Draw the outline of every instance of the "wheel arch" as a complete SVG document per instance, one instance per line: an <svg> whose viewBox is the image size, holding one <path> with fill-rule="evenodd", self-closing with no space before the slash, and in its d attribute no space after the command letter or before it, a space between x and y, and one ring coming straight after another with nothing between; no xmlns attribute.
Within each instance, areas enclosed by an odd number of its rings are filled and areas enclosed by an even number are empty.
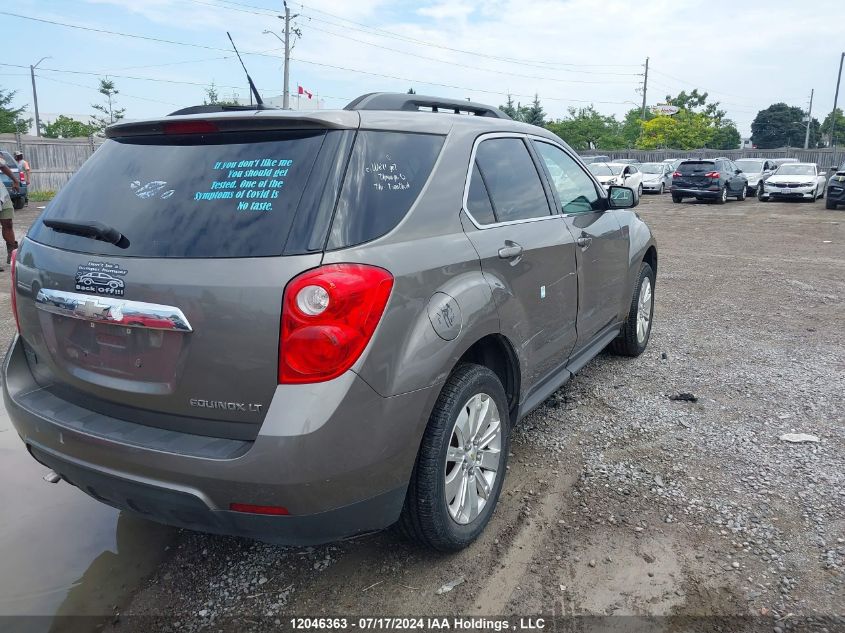
<svg viewBox="0 0 845 633"><path fill-rule="evenodd" d="M466 349L455 364L452 370L463 363L472 363L487 367L496 374L501 382L508 400L509 411L513 420L519 405L521 382L521 372L518 357L512 344L505 336L499 333L491 333L478 339Z"/></svg>

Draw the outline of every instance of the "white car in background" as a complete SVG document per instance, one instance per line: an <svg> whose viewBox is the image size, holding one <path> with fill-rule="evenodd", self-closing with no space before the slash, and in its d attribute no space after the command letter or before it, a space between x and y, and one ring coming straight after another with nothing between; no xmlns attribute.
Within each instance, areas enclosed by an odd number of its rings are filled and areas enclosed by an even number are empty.
<svg viewBox="0 0 845 633"><path fill-rule="evenodd" d="M763 193L759 199L763 201L768 201L774 199L802 199L812 202L824 196L827 183L827 172L823 171L820 172L816 163L796 163L782 164L773 175L763 182Z"/></svg>
<svg viewBox="0 0 845 633"><path fill-rule="evenodd" d="M616 163L593 163L586 165L599 181L605 189L612 185L624 186L632 189L636 192L637 200L642 195L643 189L643 175L636 165Z"/></svg>
<svg viewBox="0 0 845 633"><path fill-rule="evenodd" d="M773 160L760 158L744 158L733 161L747 178L748 182L747 191L747 195L761 197L763 194L763 182L769 178L777 169L777 165Z"/></svg>
<svg viewBox="0 0 845 633"><path fill-rule="evenodd" d="M663 162L661 163L643 163L637 166L642 174L642 183L643 191L662 194L670 189L672 181L672 176L674 169L671 163Z"/></svg>

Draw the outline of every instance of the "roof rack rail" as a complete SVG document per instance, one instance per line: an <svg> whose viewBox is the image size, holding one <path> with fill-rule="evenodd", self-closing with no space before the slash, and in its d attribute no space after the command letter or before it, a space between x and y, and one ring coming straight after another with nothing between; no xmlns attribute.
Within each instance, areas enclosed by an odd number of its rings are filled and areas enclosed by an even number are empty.
<svg viewBox="0 0 845 633"><path fill-rule="evenodd" d="M358 97L345 106L344 110L375 110L398 111L422 111L443 112L507 119L511 118L499 109L491 106L474 102L412 94L379 92L365 94Z"/></svg>
<svg viewBox="0 0 845 633"><path fill-rule="evenodd" d="M239 105L217 104L201 105L185 107L170 113L166 116L172 116L198 114L215 113L234 111L249 111L273 109L278 109L276 108L259 105Z"/></svg>

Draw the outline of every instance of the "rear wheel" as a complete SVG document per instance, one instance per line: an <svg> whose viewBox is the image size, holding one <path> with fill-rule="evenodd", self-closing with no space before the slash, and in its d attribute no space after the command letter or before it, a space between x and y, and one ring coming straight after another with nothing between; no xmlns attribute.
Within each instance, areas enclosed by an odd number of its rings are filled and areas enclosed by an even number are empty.
<svg viewBox="0 0 845 633"><path fill-rule="evenodd" d="M14 198L12 201L13 207L15 210L19 210L23 209L25 205L25 201L23 197L17 197L19 198Z"/></svg>
<svg viewBox="0 0 845 633"><path fill-rule="evenodd" d="M682 203L683 200L682 196L676 194L672 194L672 199L673 203Z"/></svg>
<svg viewBox="0 0 845 633"><path fill-rule="evenodd" d="M504 390L498 377L488 368L473 364L462 364L452 373L442 390L429 420L412 474L398 527L410 538L436 550L452 551L464 548L477 538L485 528L497 503L506 471L510 426L508 405Z"/></svg>
<svg viewBox="0 0 845 633"><path fill-rule="evenodd" d="M726 203L728 198L728 194L727 187L723 186L720 191L719 196L716 201L716 203L721 205Z"/></svg>
<svg viewBox="0 0 845 633"><path fill-rule="evenodd" d="M613 353L629 356L638 356L644 351L649 341L653 318L654 292L655 273L648 263L644 262L641 265L636 289L633 295L628 316L618 337L610 343L609 348Z"/></svg>

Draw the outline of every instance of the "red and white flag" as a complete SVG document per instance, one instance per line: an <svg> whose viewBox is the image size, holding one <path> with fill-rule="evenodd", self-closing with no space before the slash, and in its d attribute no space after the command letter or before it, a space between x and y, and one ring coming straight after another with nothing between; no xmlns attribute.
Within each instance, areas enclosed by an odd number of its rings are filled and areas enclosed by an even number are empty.
<svg viewBox="0 0 845 633"><path fill-rule="evenodd" d="M299 85L298 86L298 95L306 95L308 99L312 99L313 95L314 94L310 91L306 90L303 86Z"/></svg>

